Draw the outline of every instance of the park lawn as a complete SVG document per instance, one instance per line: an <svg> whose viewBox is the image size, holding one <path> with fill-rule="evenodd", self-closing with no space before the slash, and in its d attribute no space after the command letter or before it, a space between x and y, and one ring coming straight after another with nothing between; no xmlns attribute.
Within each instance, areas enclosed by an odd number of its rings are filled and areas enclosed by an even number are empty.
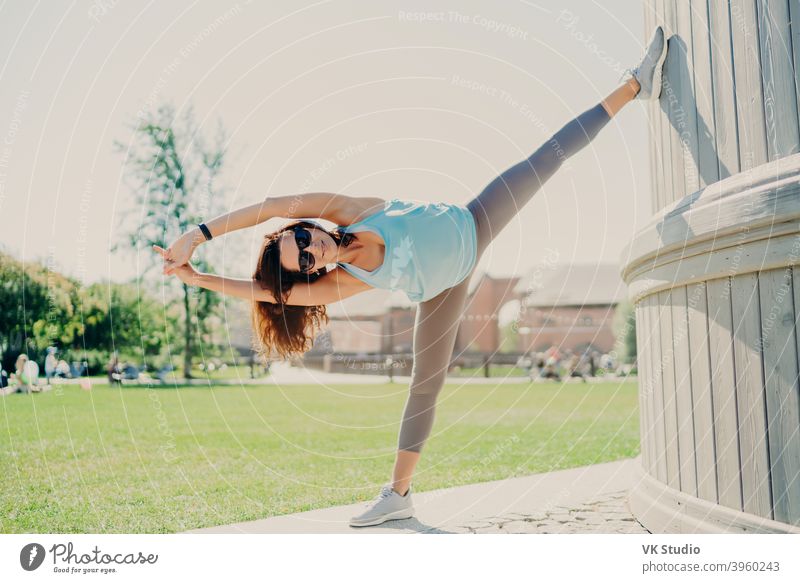
<svg viewBox="0 0 800 583"><path fill-rule="evenodd" d="M212 380L250 380L250 367L247 365L229 365L224 370L216 369L210 372L204 371L197 366L193 366L193 375L197 378L203 379L208 378ZM257 366L254 373L261 378L265 376L263 367ZM182 376L183 371L182 367L179 367L178 371Z"/></svg>
<svg viewBox="0 0 800 583"><path fill-rule="evenodd" d="M490 374L490 378L499 377L518 377L529 376L528 370L523 368L509 365L491 365L489 369ZM461 369L456 373L450 373L454 376L465 377L483 377L485 372L483 367L466 367Z"/></svg>
<svg viewBox="0 0 800 583"><path fill-rule="evenodd" d="M97 387L87 392L74 385L35 395L16 394L0 398L0 476L0 532L91 532L163 533L249 520L372 499L391 474L399 421L406 398L407 385L389 383L372 385L313 385L162 389ZM413 481L416 492L611 461L639 455L639 433L636 382L590 384L447 384L440 396L436 420Z"/></svg>

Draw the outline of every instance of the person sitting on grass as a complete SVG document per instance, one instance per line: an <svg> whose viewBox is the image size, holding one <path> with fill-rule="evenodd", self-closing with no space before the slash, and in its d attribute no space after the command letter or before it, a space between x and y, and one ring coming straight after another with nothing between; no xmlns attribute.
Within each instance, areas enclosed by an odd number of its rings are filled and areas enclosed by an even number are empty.
<svg viewBox="0 0 800 583"><path fill-rule="evenodd" d="M18 356L15 367L17 371L11 377L9 387L2 389L2 394L5 395L18 392L23 393L28 393L41 392L41 388L38 383L38 366L34 361L30 361L27 355L23 353Z"/></svg>

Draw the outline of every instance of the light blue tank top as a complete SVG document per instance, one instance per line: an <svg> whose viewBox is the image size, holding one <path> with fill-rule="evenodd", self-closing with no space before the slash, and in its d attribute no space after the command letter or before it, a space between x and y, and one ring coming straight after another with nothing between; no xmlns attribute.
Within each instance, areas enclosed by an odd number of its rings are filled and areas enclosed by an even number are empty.
<svg viewBox="0 0 800 583"><path fill-rule="evenodd" d="M464 206L449 203L402 200L396 198L386 201L384 209L367 217L363 220L340 228L345 232L371 231L379 235L385 243L385 255L383 263L373 271L367 271L354 265L341 262L337 264L352 275L376 288L404 291L412 302L424 301L461 282L470 274L476 262L477 246L476 226L471 212Z"/></svg>

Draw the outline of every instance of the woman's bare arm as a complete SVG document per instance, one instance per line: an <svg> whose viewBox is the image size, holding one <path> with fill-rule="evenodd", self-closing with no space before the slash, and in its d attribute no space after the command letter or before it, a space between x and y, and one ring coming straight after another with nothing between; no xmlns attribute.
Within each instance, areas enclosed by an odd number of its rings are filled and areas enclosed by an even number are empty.
<svg viewBox="0 0 800 583"><path fill-rule="evenodd" d="M289 218L321 218L339 225L347 224L350 219L367 209L383 203L383 199L372 197L355 197L331 193L308 193L293 195L268 197L264 201L235 210L205 222L213 238L230 232L254 226L274 217ZM198 228L199 239L204 239Z"/></svg>
<svg viewBox="0 0 800 583"><path fill-rule="evenodd" d="M229 232L254 226L274 217L289 218L319 218L328 220L340 226L349 225L381 209L386 201L376 197L352 197L345 195L329 193L308 193L295 195L270 197L261 202L238 209L207 221L205 223L212 237L218 237ZM167 258L177 265L188 264L194 250L206 240L198 226L181 235L167 250Z"/></svg>
<svg viewBox="0 0 800 583"><path fill-rule="evenodd" d="M343 270L337 268L321 277L313 283L295 283L290 291L286 304L307 306L332 304L372 287ZM184 269L189 266L182 266L176 270L176 274L186 283L235 297L252 301L276 303L275 298L270 291L262 288L255 280L224 277L219 275L196 272L187 274Z"/></svg>
<svg viewBox="0 0 800 583"><path fill-rule="evenodd" d="M226 277L213 274L199 272L195 272L188 277L181 277L180 268L178 268L175 273L184 283L197 286L226 295L252 301L259 301L275 303L275 298L269 290L261 288L255 280Z"/></svg>

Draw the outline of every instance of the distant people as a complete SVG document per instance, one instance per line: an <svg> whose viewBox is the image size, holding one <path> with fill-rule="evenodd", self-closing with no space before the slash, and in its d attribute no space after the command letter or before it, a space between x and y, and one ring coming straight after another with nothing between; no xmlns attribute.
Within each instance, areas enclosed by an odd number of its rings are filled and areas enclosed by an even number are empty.
<svg viewBox="0 0 800 583"><path fill-rule="evenodd" d="M71 370L69 364L65 360L61 359L58 363L56 367L56 376L62 378L71 378Z"/></svg>
<svg viewBox="0 0 800 583"><path fill-rule="evenodd" d="M139 380L140 370L133 364L127 362L123 364L122 369L123 378L126 380Z"/></svg>
<svg viewBox="0 0 800 583"><path fill-rule="evenodd" d="M597 376L597 366L598 364L597 360L599 356L598 351L593 351L589 354L590 376L593 377Z"/></svg>
<svg viewBox="0 0 800 583"><path fill-rule="evenodd" d="M544 374L545 364L545 352L536 352L532 355L530 367L528 370L528 374L532 381L538 379L545 378Z"/></svg>
<svg viewBox="0 0 800 583"><path fill-rule="evenodd" d="M56 373L58 363L57 359L55 355L56 351L56 348L51 346L47 350L47 355L45 359L45 364L44 364L46 380L47 384L51 384L51 379Z"/></svg>
<svg viewBox="0 0 800 583"><path fill-rule="evenodd" d="M5 394L5 390L9 387L10 381L7 373L4 369L0 368L0 394Z"/></svg>
<svg viewBox="0 0 800 583"><path fill-rule="evenodd" d="M535 359L535 365L537 377L541 377L544 370L546 364L545 355L541 352L537 352Z"/></svg>
<svg viewBox="0 0 800 583"><path fill-rule="evenodd" d="M156 376L161 383L163 384L167 382L167 375L175 369L172 364L168 363L161 367L157 373Z"/></svg>
<svg viewBox="0 0 800 583"><path fill-rule="evenodd" d="M561 378L558 369L558 360L555 356L551 355L546 359L544 369L542 370L541 377L546 379L549 378L560 382Z"/></svg>
<svg viewBox="0 0 800 583"><path fill-rule="evenodd" d="M30 393L41 392L42 390L38 383L39 368L37 362L29 360L27 355L23 353L18 356L15 366L15 372L9 380L9 386L2 390L3 395L19 392L24 393Z"/></svg>
<svg viewBox="0 0 800 583"><path fill-rule="evenodd" d="M614 367L614 363L612 358L609 354L605 353L600 357L600 362L601 368L605 369L609 374L613 372Z"/></svg>
<svg viewBox="0 0 800 583"><path fill-rule="evenodd" d="M24 393L33 392L33 381L30 374L30 368L28 365L29 360L26 354L23 353L18 356L15 366L15 378L18 389L18 391Z"/></svg>
<svg viewBox="0 0 800 583"><path fill-rule="evenodd" d="M122 372L120 367L118 358L114 357L110 362L107 368L108 379L109 385L117 384L121 385L122 376Z"/></svg>
<svg viewBox="0 0 800 583"><path fill-rule="evenodd" d="M567 373L569 377L579 377L583 382L587 382L581 366L581 358L577 354L573 354L569 359L567 366Z"/></svg>
<svg viewBox="0 0 800 583"><path fill-rule="evenodd" d="M80 362L73 362L71 365L71 374L73 378L78 378L86 376L88 373L88 361L82 361Z"/></svg>

